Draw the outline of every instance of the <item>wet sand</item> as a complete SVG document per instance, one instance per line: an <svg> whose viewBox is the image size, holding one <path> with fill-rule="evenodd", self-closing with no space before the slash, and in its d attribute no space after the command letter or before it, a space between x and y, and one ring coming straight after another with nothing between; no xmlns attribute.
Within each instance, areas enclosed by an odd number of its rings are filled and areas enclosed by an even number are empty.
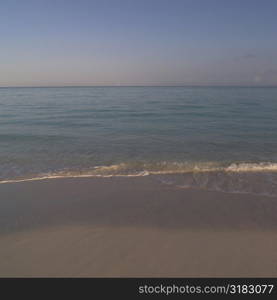
<svg viewBox="0 0 277 300"><path fill-rule="evenodd" d="M91 178L53 179L0 185L0 277L69 277L89 276L94 277L254 277L277 277L277 198L242 194L232 194L179 188L161 184L152 176L127 178L114 177L108 178Z"/></svg>

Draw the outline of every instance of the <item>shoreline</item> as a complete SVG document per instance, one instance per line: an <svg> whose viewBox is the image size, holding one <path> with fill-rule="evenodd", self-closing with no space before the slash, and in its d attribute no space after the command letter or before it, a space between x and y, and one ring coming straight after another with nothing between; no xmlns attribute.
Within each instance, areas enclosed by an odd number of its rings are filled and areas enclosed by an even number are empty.
<svg viewBox="0 0 277 300"><path fill-rule="evenodd" d="M147 177L68 178L7 184L0 185L0 277L123 277L273 277L277 276L277 224L276 220L277 206L276 198L245 194L234 194L188 189L182 189L162 184Z"/></svg>
<svg viewBox="0 0 277 300"><path fill-rule="evenodd" d="M277 163L247 163L235 164L235 163L223 168L209 168L185 170L164 170L156 171L145 170L122 173L94 173L60 172L49 174L43 174L32 177L20 177L0 180L0 185L22 183L46 181L52 180L87 179L96 179L121 178L126 179L131 178L148 177L150 181L153 179L158 182L178 189L188 189L201 190L211 192L216 192L246 195L261 196L277 198L277 188L276 184L277 176ZM124 166L124 164L118 164L120 165L102 166L94 169L114 170Z"/></svg>

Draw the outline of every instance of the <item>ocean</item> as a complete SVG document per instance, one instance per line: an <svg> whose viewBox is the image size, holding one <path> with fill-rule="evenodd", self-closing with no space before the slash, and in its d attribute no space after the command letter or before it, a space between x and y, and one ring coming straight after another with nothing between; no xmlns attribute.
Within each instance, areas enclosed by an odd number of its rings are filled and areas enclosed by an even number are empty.
<svg viewBox="0 0 277 300"><path fill-rule="evenodd" d="M262 194L277 196L277 88L269 87L68 87L26 88L0 88L0 183L62 177L125 176L149 176L164 183L183 188L188 187L228 192Z"/></svg>

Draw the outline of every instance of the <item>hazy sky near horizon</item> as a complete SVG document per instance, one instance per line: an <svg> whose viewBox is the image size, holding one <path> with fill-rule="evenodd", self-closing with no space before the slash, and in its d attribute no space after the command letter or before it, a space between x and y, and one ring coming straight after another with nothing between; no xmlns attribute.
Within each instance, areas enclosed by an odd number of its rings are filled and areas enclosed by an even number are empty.
<svg viewBox="0 0 277 300"><path fill-rule="evenodd" d="M277 85L277 0L119 0L0 0L0 35L1 39L0 58L0 86L94 85Z"/></svg>

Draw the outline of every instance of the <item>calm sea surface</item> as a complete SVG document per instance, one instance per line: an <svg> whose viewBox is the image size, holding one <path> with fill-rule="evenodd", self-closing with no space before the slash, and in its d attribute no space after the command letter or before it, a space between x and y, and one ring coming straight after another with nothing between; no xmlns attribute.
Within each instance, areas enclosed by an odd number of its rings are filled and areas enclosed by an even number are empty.
<svg viewBox="0 0 277 300"><path fill-rule="evenodd" d="M214 87L67 87L65 88L0 88L0 181L29 179L59 176L100 176L121 175L152 176L166 183L185 187L189 186L214 190L277 195L277 88Z"/></svg>

